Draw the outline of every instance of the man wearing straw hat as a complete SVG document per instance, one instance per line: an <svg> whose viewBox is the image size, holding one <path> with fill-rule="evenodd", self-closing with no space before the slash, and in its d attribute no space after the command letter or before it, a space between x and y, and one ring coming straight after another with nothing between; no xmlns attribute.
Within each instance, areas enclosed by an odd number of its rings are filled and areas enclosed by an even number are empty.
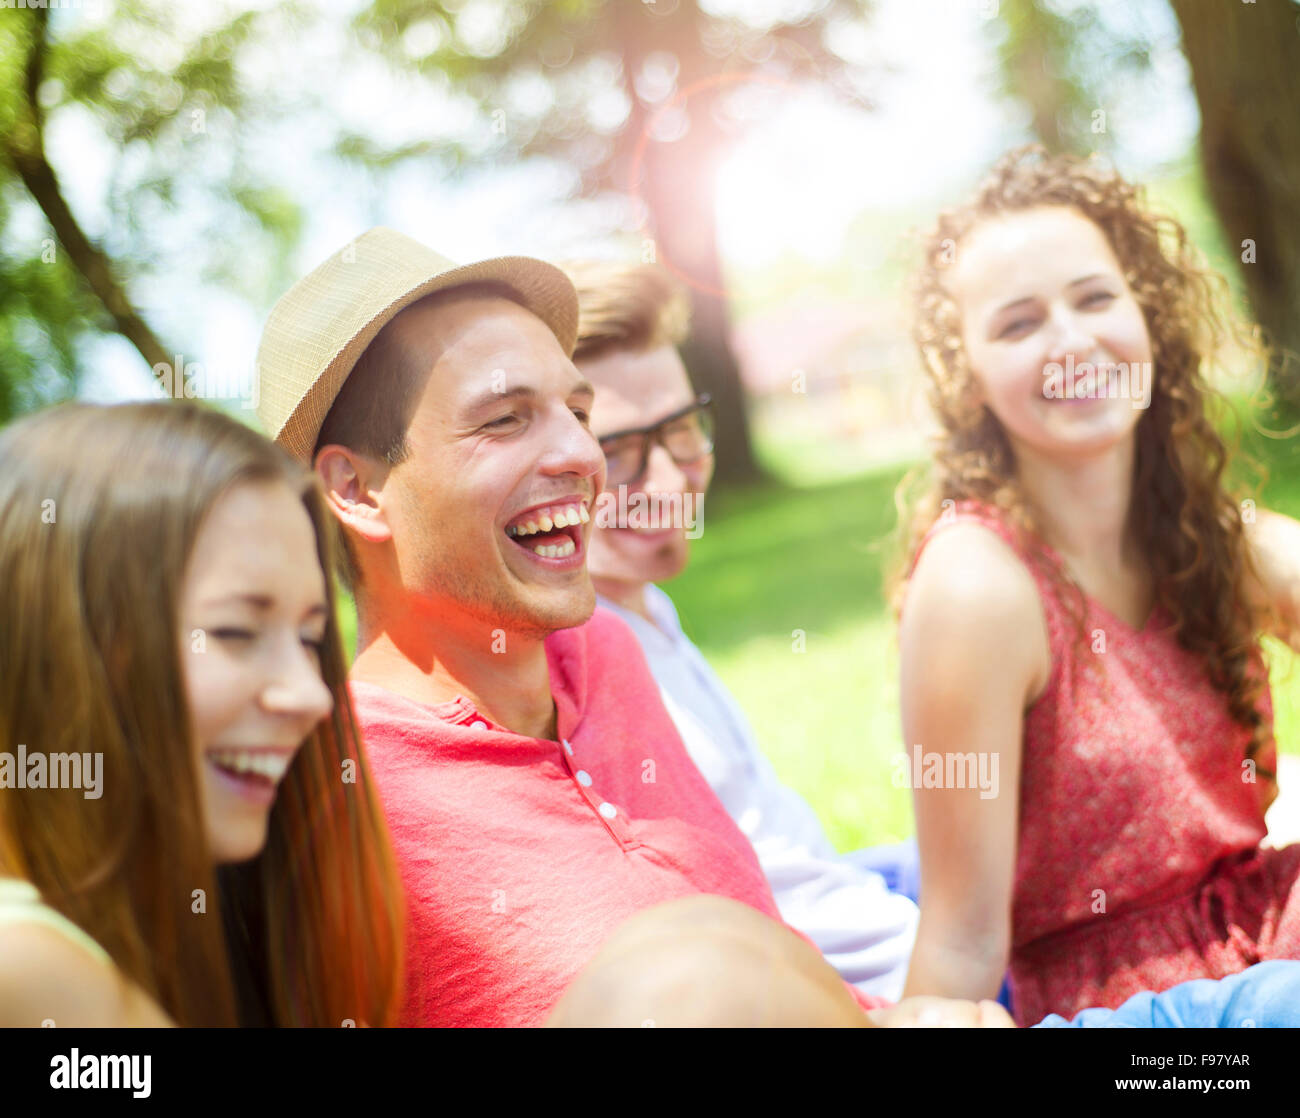
<svg viewBox="0 0 1300 1118"><path fill-rule="evenodd" d="M665 901L707 893L732 898L779 920L774 900L752 850L686 754L634 636L618 618L598 609L585 563L595 499L603 489L606 464L587 423L593 390L570 361L579 311L573 286L558 268L515 256L459 267L404 235L380 228L369 231L294 286L269 315L258 357L262 422L277 442L316 470L345 532L347 578L357 599L358 631L352 693L411 903L406 1024L506 1025L539 1024L612 931L635 913ZM864 1007L882 1003L854 992Z"/></svg>

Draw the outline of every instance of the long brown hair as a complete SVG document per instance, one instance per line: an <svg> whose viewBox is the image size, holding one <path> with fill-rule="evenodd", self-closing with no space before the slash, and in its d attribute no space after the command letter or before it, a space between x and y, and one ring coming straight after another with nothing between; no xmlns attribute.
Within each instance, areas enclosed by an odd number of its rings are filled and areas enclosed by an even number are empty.
<svg viewBox="0 0 1300 1118"><path fill-rule="evenodd" d="M1154 375L1150 404L1138 423L1127 536L1139 546L1153 576L1156 602L1170 615L1179 645L1202 656L1212 684L1225 695L1233 719L1252 731L1252 757L1272 732L1257 704L1266 685L1256 642L1263 622L1247 590L1251 569L1239 503L1225 489L1223 476L1229 453L1207 411L1225 404L1205 380L1210 361L1229 340L1256 359L1267 360L1259 335L1226 310L1227 283L1203 264L1180 222L1147 209L1140 189L1095 158L1054 155L1035 145L1014 150L1001 158L967 204L943 212L924 240L922 262L916 279L913 335L926 371L929 400L940 425L926 490L910 503L907 493L916 480L908 477L897 494L905 539L906 568L947 501L978 500L997 508L1023 540L1040 535L1039 519L1019 482L1013 450L997 417L972 397L973 378L961 340L960 311L944 283L944 274L962 240L987 218L1044 206L1071 206L1103 232L1143 312L1151 341ZM1084 639L1081 590L1056 566L1044 563L1076 620L1079 638Z"/></svg>
<svg viewBox="0 0 1300 1118"><path fill-rule="evenodd" d="M146 990L180 1025L392 1023L400 1000L403 907L393 855L350 705L332 584L335 530L313 476L259 434L215 410L191 401L117 405L66 404L18 421L0 434L0 750L103 754L101 797L89 800L79 789L0 792L0 860L102 945L124 975ZM264 851L249 863L222 868L219 885L203 832L190 719L181 664L179 602L187 562L204 517L221 495L244 483L281 483L300 496L314 526L330 606L320 668L334 699L333 713L311 733L279 788Z"/></svg>

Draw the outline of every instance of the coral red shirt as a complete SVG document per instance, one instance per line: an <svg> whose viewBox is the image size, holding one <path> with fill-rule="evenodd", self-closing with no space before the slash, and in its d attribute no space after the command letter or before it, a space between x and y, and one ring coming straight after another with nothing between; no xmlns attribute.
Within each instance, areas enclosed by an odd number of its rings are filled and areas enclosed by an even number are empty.
<svg viewBox="0 0 1300 1118"><path fill-rule="evenodd" d="M365 682L351 683L357 716L392 835L409 903L408 992L402 1024L437 1026L519 1026L540 1024L571 981L616 927L637 911L664 901L702 893L735 898L779 920L773 896L751 847L688 757L632 633L623 622L600 608L583 627L556 632L545 642L560 741L529 738L490 722L463 697L436 706L419 703ZM865 1008L889 1004L852 991Z"/></svg>

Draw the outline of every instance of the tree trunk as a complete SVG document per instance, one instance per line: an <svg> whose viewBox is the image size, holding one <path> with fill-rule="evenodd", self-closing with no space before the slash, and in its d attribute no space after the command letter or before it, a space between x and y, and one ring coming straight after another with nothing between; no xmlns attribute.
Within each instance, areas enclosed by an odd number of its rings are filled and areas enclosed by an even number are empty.
<svg viewBox="0 0 1300 1118"><path fill-rule="evenodd" d="M1052 11L1044 10L1036 0L1017 0L1017 10L1007 12L1010 38L1001 51L1009 88L1030 110L1032 132L1050 152L1077 151L1084 149L1077 137L1067 137L1062 134L1062 123L1071 107L1075 92L1061 72L1061 58L1058 48L1063 32L1063 18Z"/></svg>
<svg viewBox="0 0 1300 1118"><path fill-rule="evenodd" d="M34 153L9 150L8 154L25 186L42 210L72 263L112 319L115 329L133 345L151 368L159 364L171 366L173 358L135 309L115 275L110 259L89 240L66 204L55 173L41 150Z"/></svg>
<svg viewBox="0 0 1300 1118"><path fill-rule="evenodd" d="M1292 354L1289 365L1275 376L1273 387L1282 410L1291 417L1300 413L1300 291L1300 238L1294 226L1300 214L1300 8L1290 0L1260 0L1256 3L1222 5L1211 0L1170 0L1181 27L1202 118L1201 148L1210 197L1231 243L1242 260L1241 269L1255 315L1275 346Z"/></svg>
<svg viewBox="0 0 1300 1118"><path fill-rule="evenodd" d="M688 285L692 303L692 333L680 351L697 390L711 394L716 418L715 451L717 482L723 485L756 481L763 475L754 456L749 430L747 408L739 367L730 345L730 321L719 252L713 199L718 143L707 124L709 116L706 106L692 106L692 127L687 136L670 144L651 144L646 160L645 195L654 225L657 256Z"/></svg>
<svg viewBox="0 0 1300 1118"><path fill-rule="evenodd" d="M645 14L629 5L619 7L616 37L623 60L626 87L633 109L614 163L613 183L626 189L628 172L638 171L640 193L649 211L657 261L685 283L692 302L692 330L680 353L697 390L712 395L716 420L714 484L749 484L765 477L753 452L746 399L739 367L730 343L730 321L718 244L714 196L717 164L727 142L715 124L712 109L717 87L708 84L717 66L699 48L704 20L694 0L689 0L675 13L652 27L661 40L646 34ZM647 54L656 49L671 49L679 61L678 91L687 92L704 85L683 102L691 124L685 135L671 142L641 141L654 113L639 101L633 82ZM638 169L637 150L644 152Z"/></svg>

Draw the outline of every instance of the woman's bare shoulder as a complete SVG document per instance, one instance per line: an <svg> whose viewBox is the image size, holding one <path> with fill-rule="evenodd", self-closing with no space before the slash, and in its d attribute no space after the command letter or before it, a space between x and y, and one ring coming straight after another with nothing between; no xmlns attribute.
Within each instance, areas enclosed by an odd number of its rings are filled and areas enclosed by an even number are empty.
<svg viewBox="0 0 1300 1118"><path fill-rule="evenodd" d="M41 922L0 924L0 1027L153 1027L173 1024L161 1009L113 966L56 928Z"/></svg>
<svg viewBox="0 0 1300 1118"><path fill-rule="evenodd" d="M959 522L932 536L917 562L906 591L901 620L902 638L920 641L937 660L951 665L965 676L988 671L1013 671L1022 676L1025 702L1033 701L1046 686L1051 664L1050 640L1037 584L1025 564L1007 542L993 530L974 522Z"/></svg>
<svg viewBox="0 0 1300 1118"><path fill-rule="evenodd" d="M1248 584L1248 591L1258 607L1274 609L1278 628L1273 634L1295 647L1300 647L1300 522L1283 514L1260 508L1245 526L1246 539L1251 554L1254 577Z"/></svg>
<svg viewBox="0 0 1300 1118"><path fill-rule="evenodd" d="M1008 543L992 529L973 521L956 523L933 535L922 552L910 579L904 605L905 609L919 603L925 606L947 608L955 606L974 611L983 619L1000 616L1020 621L1034 618L1041 610L1036 583L1024 563Z"/></svg>

